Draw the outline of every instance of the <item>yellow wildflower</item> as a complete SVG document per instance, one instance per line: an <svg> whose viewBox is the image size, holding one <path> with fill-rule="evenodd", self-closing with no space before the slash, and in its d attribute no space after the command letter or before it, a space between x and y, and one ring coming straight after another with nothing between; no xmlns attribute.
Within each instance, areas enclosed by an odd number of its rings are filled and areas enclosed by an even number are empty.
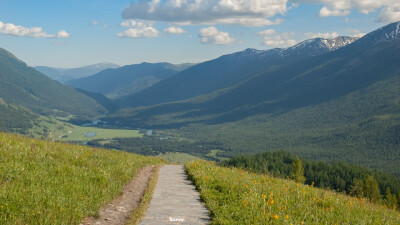
<svg viewBox="0 0 400 225"><path fill-rule="evenodd" d="M274 214L270 217L273 219L279 219L279 215L275 214Z"/></svg>

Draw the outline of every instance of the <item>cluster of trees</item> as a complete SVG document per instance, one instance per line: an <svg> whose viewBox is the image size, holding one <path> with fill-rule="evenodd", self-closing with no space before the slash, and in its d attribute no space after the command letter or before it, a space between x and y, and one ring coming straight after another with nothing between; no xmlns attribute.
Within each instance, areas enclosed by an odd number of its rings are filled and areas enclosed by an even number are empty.
<svg viewBox="0 0 400 225"><path fill-rule="evenodd" d="M0 102L0 130L1 132L5 132L14 133L14 132L24 134L26 133L28 129L32 128L32 122L36 120L38 116L25 109L19 108L19 107ZM0 100L1 102L1 97Z"/></svg>
<svg viewBox="0 0 400 225"><path fill-rule="evenodd" d="M103 143L104 140L93 140L86 143L91 146L113 149L123 150L125 151L143 155L156 155L163 154L167 152L178 152L187 153L199 157L212 160L218 160L212 156L208 156L211 150L218 149L222 148L221 144L214 142L205 142L199 141L193 142L185 140L167 139L163 139L158 136L146 136L142 138L118 138L110 140L110 143Z"/></svg>
<svg viewBox="0 0 400 225"><path fill-rule="evenodd" d="M267 173L276 177L289 178L299 182L322 188L327 188L360 197L365 197L376 203L381 203L385 204L389 207L395 208L400 207L400 179L387 173L341 162L328 163L323 161L314 161L302 159L284 151L278 151L276 152L268 152L250 156L241 156L221 162L220 164L226 166L232 166L246 169L250 168L261 173Z"/></svg>

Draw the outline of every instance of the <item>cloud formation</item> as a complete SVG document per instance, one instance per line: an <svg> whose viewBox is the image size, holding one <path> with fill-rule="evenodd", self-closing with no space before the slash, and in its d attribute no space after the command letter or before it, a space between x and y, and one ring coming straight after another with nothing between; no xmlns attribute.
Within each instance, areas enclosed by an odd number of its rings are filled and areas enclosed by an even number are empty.
<svg viewBox="0 0 400 225"><path fill-rule="evenodd" d="M14 36L29 37L36 38L68 38L69 34L64 30L60 30L57 34L49 34L43 31L42 27L37 27L27 28L19 25L15 25L11 23L4 23L0 20L0 34L2 34Z"/></svg>
<svg viewBox="0 0 400 225"><path fill-rule="evenodd" d="M126 20L122 22L121 22L120 26L130 28L126 30L117 34L118 37L131 38L153 37L158 37L160 33L157 29L152 26L153 24L149 22L144 22L132 20Z"/></svg>
<svg viewBox="0 0 400 225"><path fill-rule="evenodd" d="M307 38L317 38L330 39L338 37L340 35L336 32L328 33L315 33L309 32L304 34Z"/></svg>
<svg viewBox="0 0 400 225"><path fill-rule="evenodd" d="M156 29L152 27L145 27L141 28L131 28L117 34L119 38L120 37L132 38L151 37L155 37L159 36L159 31Z"/></svg>
<svg viewBox="0 0 400 225"><path fill-rule="evenodd" d="M181 34L186 33L186 31L181 28L177 27L169 27L165 29L164 30L165 33L174 34L180 35Z"/></svg>
<svg viewBox="0 0 400 225"><path fill-rule="evenodd" d="M276 47L286 47L295 45L298 42L292 38L296 34L293 32L286 32L278 34L274 29L268 29L258 33L257 35L263 37L263 41L262 44L267 46Z"/></svg>
<svg viewBox="0 0 400 225"><path fill-rule="evenodd" d="M322 4L323 6L319 12L319 16L323 17L334 16L346 16L350 14L352 9L356 9L365 14L368 14L377 10L382 9L379 18L376 20L379 22L394 22L400 20L400 4L399 0L289 0L294 4Z"/></svg>
<svg viewBox="0 0 400 225"><path fill-rule="evenodd" d="M379 22L385 23L389 22L393 22L400 21L400 3L384 8L381 12L378 19L376 20Z"/></svg>
<svg viewBox="0 0 400 225"><path fill-rule="evenodd" d="M268 19L277 15L284 15L287 10L287 0L199 0L140 0L137 2L132 2L130 6L122 11L122 17L125 19L137 19L153 21L161 21L177 23L181 25L200 24L235 24L245 26L266 26L283 22L279 20L272 21Z"/></svg>
<svg viewBox="0 0 400 225"><path fill-rule="evenodd" d="M199 34L199 39L200 37L202 43L207 44L221 45L225 45L230 44L235 42L235 39L228 34L230 33L218 31L220 30L214 27L207 27L209 28L204 28L200 29Z"/></svg>
<svg viewBox="0 0 400 225"><path fill-rule="evenodd" d="M330 8L324 7L320 10L319 15L320 17L324 17L337 16L346 16L350 14L352 12L349 10L337 10L339 9L332 10L328 9Z"/></svg>

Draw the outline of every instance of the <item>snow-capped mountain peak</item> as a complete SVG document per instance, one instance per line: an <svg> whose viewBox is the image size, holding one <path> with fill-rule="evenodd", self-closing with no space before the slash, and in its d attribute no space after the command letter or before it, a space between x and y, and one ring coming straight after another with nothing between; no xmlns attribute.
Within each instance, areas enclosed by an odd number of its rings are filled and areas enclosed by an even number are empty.
<svg viewBox="0 0 400 225"><path fill-rule="evenodd" d="M340 36L332 39L328 39L318 38L306 40L294 46L288 48L282 49L279 53L280 57L285 57L289 55L298 55L305 54L310 56L314 56L339 49L352 43L359 38L353 37Z"/></svg>

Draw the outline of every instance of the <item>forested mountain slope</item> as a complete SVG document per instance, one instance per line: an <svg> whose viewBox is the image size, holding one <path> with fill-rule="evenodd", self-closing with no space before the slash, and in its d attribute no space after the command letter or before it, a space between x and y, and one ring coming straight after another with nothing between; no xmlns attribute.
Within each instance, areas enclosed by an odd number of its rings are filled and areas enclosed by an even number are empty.
<svg viewBox="0 0 400 225"><path fill-rule="evenodd" d="M107 111L94 100L78 92L74 89L63 85L58 82L51 79L34 69L28 66L23 62L4 49L0 49L0 98L11 104L22 106L36 113L46 115L62 115L71 114L80 117L88 117L97 116Z"/></svg>
<svg viewBox="0 0 400 225"><path fill-rule="evenodd" d="M369 34L350 45L329 53L256 74L252 77L229 88L189 100L123 110L110 116L109 121L119 121L132 126L163 128L172 128L181 135L190 139L222 142L224 149L232 149L218 154L226 157L260 151L284 149L310 159L339 160L385 170L399 176L400 146L400 42L399 23L394 23Z"/></svg>
<svg viewBox="0 0 400 225"><path fill-rule="evenodd" d="M277 48L263 51L252 49L247 49L243 51L223 56L213 60L196 65L156 84L152 87L135 94L124 97L119 101L122 106L144 106L158 104L172 101L183 100L215 91L228 87L246 79L250 76L262 71L271 70L276 67L291 63L296 62L309 57L316 56L338 49L351 43L357 38L345 37L337 37L339 38L329 40L319 38L305 41L295 46L284 49Z"/></svg>

